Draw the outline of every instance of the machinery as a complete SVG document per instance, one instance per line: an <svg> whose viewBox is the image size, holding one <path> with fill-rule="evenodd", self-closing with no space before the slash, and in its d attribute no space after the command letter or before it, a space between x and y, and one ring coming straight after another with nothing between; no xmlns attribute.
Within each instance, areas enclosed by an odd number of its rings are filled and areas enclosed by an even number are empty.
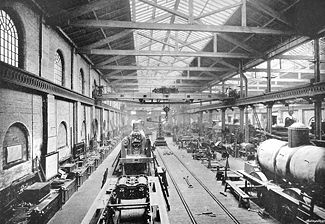
<svg viewBox="0 0 325 224"><path fill-rule="evenodd" d="M160 167L154 166L154 159L151 150L151 145L150 141L144 134L139 123L134 123L132 132L121 141L121 150L115 168L118 172L117 178L109 178L86 215L82 223L105 223L109 224L126 223L158 223L169 224L167 209L169 206L167 198L168 193L165 192L167 188L164 184L163 177L165 172Z"/></svg>
<svg viewBox="0 0 325 224"><path fill-rule="evenodd" d="M325 148L315 146L310 143L309 136L309 128L299 123L295 123L288 128L288 142L275 139L269 139L261 143L257 151L257 165L245 163L245 171L242 173L245 179L249 181L252 186L256 186L257 194L260 203L283 223L307 223L307 220L320 220L324 221L325 217L324 209L325 205Z"/></svg>

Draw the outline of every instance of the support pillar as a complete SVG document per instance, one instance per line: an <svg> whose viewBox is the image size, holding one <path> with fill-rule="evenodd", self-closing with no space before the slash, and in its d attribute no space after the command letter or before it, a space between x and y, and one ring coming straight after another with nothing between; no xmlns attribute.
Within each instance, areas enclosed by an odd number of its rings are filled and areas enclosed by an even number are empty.
<svg viewBox="0 0 325 224"><path fill-rule="evenodd" d="M319 39L317 38L315 39L314 40L314 64L315 62L314 71L314 76L315 82L320 82L320 57L319 50L320 52L319 47Z"/></svg>
<svg viewBox="0 0 325 224"><path fill-rule="evenodd" d="M222 142L223 142L225 141L224 136L224 134L223 134L225 130L225 119L226 121L225 116L225 114L226 108L222 108L221 111L221 126L222 138Z"/></svg>
<svg viewBox="0 0 325 224"><path fill-rule="evenodd" d="M100 119L99 123L100 121L100 144L103 145L104 143L104 136L105 138L103 125L104 123L104 116L103 118L104 114L104 109L102 108L100 108L99 121Z"/></svg>
<svg viewBox="0 0 325 224"><path fill-rule="evenodd" d="M274 103L268 103L267 106L267 121L266 130L268 133L272 133L272 108Z"/></svg>
<svg viewBox="0 0 325 224"><path fill-rule="evenodd" d="M212 124L212 120L213 110L209 110L209 116L208 120L209 124L213 125Z"/></svg>
<svg viewBox="0 0 325 224"><path fill-rule="evenodd" d="M271 61L269 60L267 60L267 86L266 91L267 93L271 92Z"/></svg>
<svg viewBox="0 0 325 224"><path fill-rule="evenodd" d="M202 136L203 128L203 123L202 125L203 119L203 112L202 110L199 114L199 123L198 121L199 127L199 136L201 137Z"/></svg>
<svg viewBox="0 0 325 224"><path fill-rule="evenodd" d="M239 107L240 111L240 131L243 132L244 132L244 121L245 123L244 118L244 113L245 107L243 106L241 106Z"/></svg>
<svg viewBox="0 0 325 224"><path fill-rule="evenodd" d="M244 140L247 144L249 141L249 123L248 119L249 121L248 116L248 109L246 106L245 113L245 133Z"/></svg>
<svg viewBox="0 0 325 224"><path fill-rule="evenodd" d="M322 119L322 103L323 97L315 97L314 101L315 123L315 139L318 140L322 140L322 129L321 125Z"/></svg>

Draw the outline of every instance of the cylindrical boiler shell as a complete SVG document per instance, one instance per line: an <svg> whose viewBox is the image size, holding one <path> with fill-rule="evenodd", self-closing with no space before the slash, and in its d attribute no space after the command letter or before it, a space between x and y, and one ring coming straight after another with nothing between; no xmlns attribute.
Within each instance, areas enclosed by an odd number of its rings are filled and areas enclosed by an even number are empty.
<svg viewBox="0 0 325 224"><path fill-rule="evenodd" d="M286 145L282 147L281 147L276 157L275 166L275 173L280 176L284 178L290 173L290 169L289 165L291 160L292 155L297 151L297 148L291 148Z"/></svg>
<svg viewBox="0 0 325 224"><path fill-rule="evenodd" d="M269 170L267 171L274 172L275 170L275 159L277 155L280 148L287 145L287 142L278 140L276 139L269 139L263 142L262 142L258 148L258 152L257 153L258 157L258 161L262 169Z"/></svg>
<svg viewBox="0 0 325 224"><path fill-rule="evenodd" d="M323 164L325 163L325 148L318 147L310 145L298 147L297 151L293 155L291 159L290 166L290 170L291 176L300 182L305 183L316 183L320 184L324 183L325 167Z"/></svg>

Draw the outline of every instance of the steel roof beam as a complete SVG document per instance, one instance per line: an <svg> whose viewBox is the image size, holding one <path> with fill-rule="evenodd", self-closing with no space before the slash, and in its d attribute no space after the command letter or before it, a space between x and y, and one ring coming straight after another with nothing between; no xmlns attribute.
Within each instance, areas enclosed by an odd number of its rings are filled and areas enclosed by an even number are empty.
<svg viewBox="0 0 325 224"><path fill-rule="evenodd" d="M181 77L164 77L164 80L195 80L197 81L212 80L211 78L207 77L193 77L195 76L187 77L183 77L179 76ZM137 80L142 77L140 76L111 76L113 77L108 77L108 79L112 79L127 80ZM155 80L157 81L161 80L161 77L145 77L147 81L148 80Z"/></svg>
<svg viewBox="0 0 325 224"><path fill-rule="evenodd" d="M78 52L81 53L99 55L114 55L135 56L161 56L182 57L200 57L221 58L237 58L242 59L257 58L252 55L240 53L217 52L199 52L169 51L148 51L126 50L118 50L98 49L79 49Z"/></svg>
<svg viewBox="0 0 325 224"><path fill-rule="evenodd" d="M70 26L78 27L101 28L114 28L135 29L152 30L187 31L207 32L230 33L249 33L271 35L294 35L295 33L294 31L286 30L279 30L266 28L254 27L233 26L223 25L215 25L193 24L169 24L159 23L137 22L122 21L104 20L98 20L90 19L88 20L79 20L71 23Z"/></svg>
<svg viewBox="0 0 325 224"><path fill-rule="evenodd" d="M121 66L109 65L104 65L106 66L95 67L99 69L116 70L152 70L157 71L161 70L172 71L207 71L211 72L224 71L230 71L230 69L228 68L208 67L184 67L164 66L127 66L119 65Z"/></svg>

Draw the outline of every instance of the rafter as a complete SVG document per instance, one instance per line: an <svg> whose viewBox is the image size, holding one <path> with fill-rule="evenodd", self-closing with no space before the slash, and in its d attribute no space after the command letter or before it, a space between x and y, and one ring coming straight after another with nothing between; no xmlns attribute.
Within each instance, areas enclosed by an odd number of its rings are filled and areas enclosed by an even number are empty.
<svg viewBox="0 0 325 224"><path fill-rule="evenodd" d="M190 48L191 49L196 51L200 51L202 49L198 49L198 48L193 46L187 42L185 42L179 39L172 35L168 36L175 41L176 41L180 44L182 45L181 48L186 47Z"/></svg>
<svg viewBox="0 0 325 224"><path fill-rule="evenodd" d="M48 18L48 22L52 24L57 24L62 21L62 18L66 19L64 20L66 21L72 18L74 18L83 15L87 13L101 9L106 7L110 5L111 4L110 1L104 0L97 0L99 1L95 1L85 4L81 5L70 10L67 10L59 13Z"/></svg>
<svg viewBox="0 0 325 224"><path fill-rule="evenodd" d="M235 4L231 5L218 9L202 14L194 18L196 20L209 16L210 16L217 13L222 12L229 9L236 7L241 5L241 3L237 3L239 4Z"/></svg>
<svg viewBox="0 0 325 224"><path fill-rule="evenodd" d="M184 57L202 57L223 58L242 58L240 59L254 58L254 56L246 54L238 53L216 52L189 52L179 51L181 52L173 51L148 51L126 50L118 50L96 49L89 50L85 49L81 49L77 52L82 53L90 54L103 55L117 55L138 56L163 56Z"/></svg>
<svg viewBox="0 0 325 224"><path fill-rule="evenodd" d="M252 1L252 0L248 2L253 6L253 7L278 20L282 22L290 27L292 27L292 26L291 22L280 13L279 13L266 5L262 3L256 2L258 1Z"/></svg>
<svg viewBox="0 0 325 224"><path fill-rule="evenodd" d="M139 0L139 1L147 4L159 9L167 12L185 19L188 19L188 15L185 14L177 11L178 10L168 8L168 7L163 6L151 1L145 0Z"/></svg>
<svg viewBox="0 0 325 224"><path fill-rule="evenodd" d="M218 25L180 24L168 24L158 23L136 22L121 21L103 20L95 20L91 19L89 20L79 20L71 23L70 25L76 27L106 28L117 28L132 29L155 30L159 30L182 31L188 31L209 32L232 33L252 33L256 34L279 35L294 35L295 32L287 30L280 30L264 28L254 27L231 26L225 25Z"/></svg>
<svg viewBox="0 0 325 224"><path fill-rule="evenodd" d="M247 51L256 55L260 55L262 54L258 51L254 49L250 46L246 44L245 43L245 42L237 40L234 38L233 38L229 35L221 33L219 33L218 36L227 41L234 44L235 45Z"/></svg>
<svg viewBox="0 0 325 224"><path fill-rule="evenodd" d="M81 48L88 49L97 48L109 43L115 41L124 37L128 35L133 33L133 30L125 30L123 31L118 33L111 36L109 36L105 38L93 43L86 46L84 46Z"/></svg>
<svg viewBox="0 0 325 224"><path fill-rule="evenodd" d="M138 31L138 35L139 35L148 39L152 41L153 41L163 44L170 46L174 48L176 48L175 45L171 44L167 42L162 41L164 40L154 38L151 36L149 36L143 33L139 32Z"/></svg>
<svg viewBox="0 0 325 224"><path fill-rule="evenodd" d="M109 78L121 72L120 70L117 70L110 73L106 74L104 74L105 79L106 78ZM125 76L132 76L137 75L137 72L133 72L131 73L123 75Z"/></svg>

